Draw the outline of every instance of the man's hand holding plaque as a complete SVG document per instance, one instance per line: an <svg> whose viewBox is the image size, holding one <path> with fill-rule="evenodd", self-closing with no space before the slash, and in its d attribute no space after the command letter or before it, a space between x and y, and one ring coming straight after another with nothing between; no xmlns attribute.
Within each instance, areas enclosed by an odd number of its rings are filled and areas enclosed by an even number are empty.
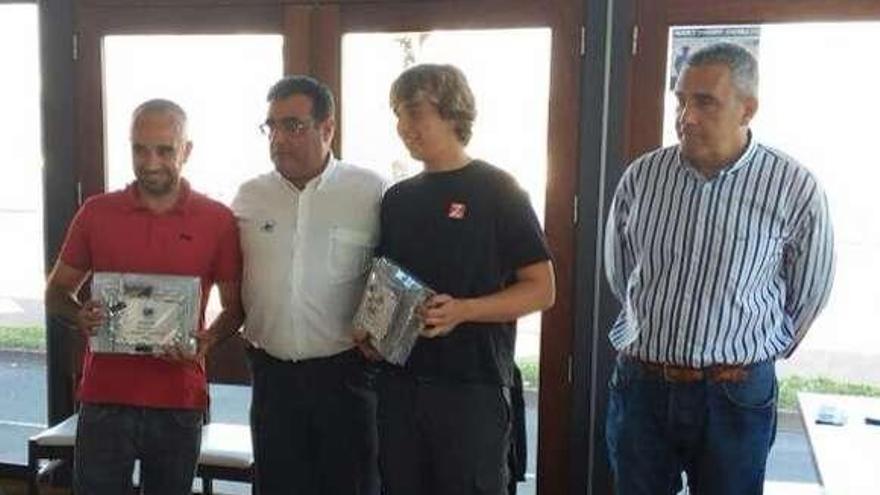
<svg viewBox="0 0 880 495"><path fill-rule="evenodd" d="M191 360L200 358L199 342L196 336L199 319L200 285L198 277L112 273L99 272L94 275L92 283L92 295L100 307L88 303L84 306L78 323L83 330L98 322L97 330L90 334L89 342L93 352L155 355L175 360ZM205 350L210 346L202 346Z"/></svg>
<svg viewBox="0 0 880 495"><path fill-rule="evenodd" d="M425 327L423 316L423 305L435 292L393 262L385 258L376 258L369 274L363 296L353 321L355 342L366 357L373 359L381 358L393 364L404 365L419 335Z"/></svg>

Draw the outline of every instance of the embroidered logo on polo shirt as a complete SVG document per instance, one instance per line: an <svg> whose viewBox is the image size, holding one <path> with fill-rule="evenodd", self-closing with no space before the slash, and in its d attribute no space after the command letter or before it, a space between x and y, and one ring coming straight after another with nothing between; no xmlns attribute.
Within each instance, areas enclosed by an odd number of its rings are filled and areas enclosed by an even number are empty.
<svg viewBox="0 0 880 495"><path fill-rule="evenodd" d="M467 210L466 204L462 203L453 202L449 204L448 213L448 217L452 219L460 220L465 218Z"/></svg>
<svg viewBox="0 0 880 495"><path fill-rule="evenodd" d="M261 231L265 233L272 233L274 230L276 222L273 220L267 220L262 223L262 224L260 228Z"/></svg>

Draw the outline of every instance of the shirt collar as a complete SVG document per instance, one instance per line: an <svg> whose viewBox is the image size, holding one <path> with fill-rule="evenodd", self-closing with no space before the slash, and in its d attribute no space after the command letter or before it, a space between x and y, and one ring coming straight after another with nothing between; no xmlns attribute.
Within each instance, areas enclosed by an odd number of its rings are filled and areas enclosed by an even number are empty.
<svg viewBox="0 0 880 495"><path fill-rule="evenodd" d="M125 206L128 211L150 211L148 207L142 202L140 193L134 180L126 186L123 195ZM191 204L191 187L186 179L181 178L180 181L178 196L176 202L167 213L185 214L188 211Z"/></svg>
<svg viewBox="0 0 880 495"><path fill-rule="evenodd" d="M330 153L327 159L327 163L323 170L320 174L309 181L302 190L293 185L289 180L276 170L272 172L274 176L292 190L296 192L300 192L312 189L318 192L332 182L338 168L339 161Z"/></svg>
<svg viewBox="0 0 880 495"><path fill-rule="evenodd" d="M311 181L315 183L315 190L322 190L327 184L331 183L336 171L338 167L338 161L331 152L328 156L328 163L320 175Z"/></svg>
<svg viewBox="0 0 880 495"><path fill-rule="evenodd" d="M750 162L757 146L757 142L750 128L747 135L747 143L743 152L734 162L730 163L724 167L713 177L707 178L700 174L694 166L685 158L681 155L679 146L679 161L684 167L704 180L709 180L730 174L740 169Z"/></svg>

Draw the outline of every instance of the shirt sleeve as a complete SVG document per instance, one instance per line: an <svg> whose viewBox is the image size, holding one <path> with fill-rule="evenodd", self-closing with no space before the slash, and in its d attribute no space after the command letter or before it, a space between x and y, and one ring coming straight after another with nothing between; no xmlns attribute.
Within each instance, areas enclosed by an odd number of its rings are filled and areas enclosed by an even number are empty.
<svg viewBox="0 0 880 495"><path fill-rule="evenodd" d="M623 305L626 297L627 281L634 265L634 257L627 242L626 229L631 201L631 188L627 187L627 175L625 175L617 189L611 204L605 230L604 249L604 257L606 276L613 294Z"/></svg>
<svg viewBox="0 0 880 495"><path fill-rule="evenodd" d="M242 273L242 257L238 225L234 216L229 212L224 218L222 225L222 231L218 240L218 245L214 265L215 282L240 282Z"/></svg>
<svg viewBox="0 0 880 495"><path fill-rule="evenodd" d="M501 212L497 220L500 245L502 249L502 266L513 271L535 263L551 259L550 251L542 228L525 192L514 183L503 192Z"/></svg>
<svg viewBox="0 0 880 495"><path fill-rule="evenodd" d="M92 259L89 239L90 233L90 227L91 209L87 201L76 213L68 228L65 239L59 254L59 260L71 267L84 272L90 271L92 267Z"/></svg>
<svg viewBox="0 0 880 495"><path fill-rule="evenodd" d="M388 257L388 251L387 247L389 242L389 238L392 234L389 221L390 210L391 208L390 203L391 203L389 191L385 190L380 203L379 222L379 241L373 251L373 257Z"/></svg>
<svg viewBox="0 0 880 495"><path fill-rule="evenodd" d="M816 183L812 181L811 188L806 195L808 199L796 221L793 239L786 247L783 254L783 275L786 285L785 313L790 320L794 335L794 339L786 354L790 355L805 334L828 300L833 282L835 259L833 232L825 194Z"/></svg>

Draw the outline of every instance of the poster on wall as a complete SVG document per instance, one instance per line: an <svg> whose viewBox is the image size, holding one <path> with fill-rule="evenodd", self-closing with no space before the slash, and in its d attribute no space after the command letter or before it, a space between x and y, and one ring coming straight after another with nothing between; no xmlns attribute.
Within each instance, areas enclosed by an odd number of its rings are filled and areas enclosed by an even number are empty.
<svg viewBox="0 0 880 495"><path fill-rule="evenodd" d="M669 65L669 90L673 91L679 75L688 57L699 49L712 44L722 42L735 43L749 50L759 60L760 32L760 26L710 26L708 27L676 27L671 29L671 44Z"/></svg>

